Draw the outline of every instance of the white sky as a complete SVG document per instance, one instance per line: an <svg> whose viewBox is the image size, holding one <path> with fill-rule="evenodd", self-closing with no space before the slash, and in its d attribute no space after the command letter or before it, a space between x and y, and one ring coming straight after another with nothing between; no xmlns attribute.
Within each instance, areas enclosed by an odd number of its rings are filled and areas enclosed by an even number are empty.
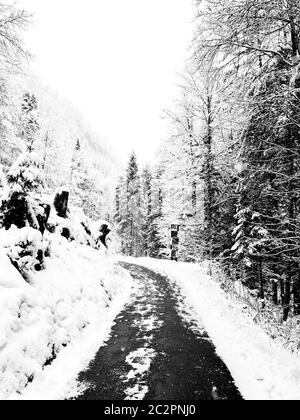
<svg viewBox="0 0 300 420"><path fill-rule="evenodd" d="M35 14L35 23L26 36L27 45L35 56L34 70L39 74L44 82L57 90L77 107L102 137L106 138L124 162L133 149L143 162L152 161L158 145L166 130L166 122L161 119L162 110L168 107L178 94L178 73L184 68L184 60L188 57L187 48L192 37L193 27L192 20L194 11L191 0L18 0L19 4Z"/></svg>

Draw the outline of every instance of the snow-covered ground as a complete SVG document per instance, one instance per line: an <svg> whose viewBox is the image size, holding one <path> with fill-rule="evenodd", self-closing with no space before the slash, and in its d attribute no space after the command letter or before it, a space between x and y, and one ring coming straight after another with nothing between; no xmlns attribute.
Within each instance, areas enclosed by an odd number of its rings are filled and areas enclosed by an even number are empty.
<svg viewBox="0 0 300 420"><path fill-rule="evenodd" d="M170 278L181 290L183 294L194 308L199 318L199 325L204 325L216 347L216 351L228 367L243 397L248 400L300 400L300 357L291 353L278 343L274 341L249 317L238 303L234 301L221 289L219 284L211 279L208 275L207 265L180 263L142 258L138 259L122 258L122 260L144 266Z"/></svg>
<svg viewBox="0 0 300 420"><path fill-rule="evenodd" d="M100 347L108 340L115 318L129 301L133 286L131 276L117 264L114 257L109 257L104 249L97 250L77 242L70 242L58 235L51 241L51 258L47 256L45 270L31 273L27 283L12 265L4 248L0 247L0 399L61 399L78 394L76 378L79 372L86 368ZM168 277L179 288L189 304L195 309L200 327L204 326L214 343L218 354L227 365L243 397L248 400L300 400L300 358L274 341L246 314L241 305L231 299L220 287L219 283L209 277L206 265L193 264L147 259L120 258L126 261L144 266ZM132 376L138 372L135 362L137 354L131 354L127 362L132 368Z"/></svg>
<svg viewBox="0 0 300 420"><path fill-rule="evenodd" d="M31 271L27 283L12 264L7 255L8 251L0 247L0 399L61 399L67 396L75 381L76 376L87 364L108 337L115 318L128 300L131 292L132 282L130 275L117 264L113 257L108 257L105 249L97 250L77 242L70 242L57 234L51 243L51 257L46 258L45 269L39 272Z"/></svg>

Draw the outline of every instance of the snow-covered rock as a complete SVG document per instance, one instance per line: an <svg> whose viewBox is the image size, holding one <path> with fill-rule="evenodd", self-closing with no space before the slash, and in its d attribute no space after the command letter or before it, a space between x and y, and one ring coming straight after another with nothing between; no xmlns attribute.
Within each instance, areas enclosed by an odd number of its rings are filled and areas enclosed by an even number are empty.
<svg viewBox="0 0 300 420"><path fill-rule="evenodd" d="M17 270L12 264L9 258L4 250L0 248L0 265L1 269L0 280L0 287L7 288L7 289L14 288L18 288L24 285L24 280L20 275L20 274Z"/></svg>
<svg viewBox="0 0 300 420"><path fill-rule="evenodd" d="M39 260L39 251L43 254L44 246L42 242L42 234L38 230L28 227L19 229L13 226L8 230L0 229L0 245L10 259L15 265L23 276L26 277L28 273L36 268L42 261Z"/></svg>

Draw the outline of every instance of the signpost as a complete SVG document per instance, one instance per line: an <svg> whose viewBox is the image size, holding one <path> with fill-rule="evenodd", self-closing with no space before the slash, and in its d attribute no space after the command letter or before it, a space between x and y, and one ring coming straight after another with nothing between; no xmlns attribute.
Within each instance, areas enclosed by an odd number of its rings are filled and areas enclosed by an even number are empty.
<svg viewBox="0 0 300 420"><path fill-rule="evenodd" d="M176 224L172 225L171 226L171 260L174 261L178 261L179 243L179 238L178 236L180 228L180 225L174 225Z"/></svg>

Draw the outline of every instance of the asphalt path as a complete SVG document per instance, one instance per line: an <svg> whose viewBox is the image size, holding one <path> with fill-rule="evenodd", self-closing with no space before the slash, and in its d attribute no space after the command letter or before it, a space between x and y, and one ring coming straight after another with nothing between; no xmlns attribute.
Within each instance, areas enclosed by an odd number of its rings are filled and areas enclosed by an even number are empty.
<svg viewBox="0 0 300 420"><path fill-rule="evenodd" d="M121 265L131 273L136 285L131 302L117 318L110 337L105 346L101 347L86 371L82 372L78 378L83 390L78 400L180 400L192 401L199 400L238 400L242 398L227 367L216 353L214 345L203 327L193 316L193 311L181 294L179 289L166 278L146 268L132 264L122 263Z"/></svg>

